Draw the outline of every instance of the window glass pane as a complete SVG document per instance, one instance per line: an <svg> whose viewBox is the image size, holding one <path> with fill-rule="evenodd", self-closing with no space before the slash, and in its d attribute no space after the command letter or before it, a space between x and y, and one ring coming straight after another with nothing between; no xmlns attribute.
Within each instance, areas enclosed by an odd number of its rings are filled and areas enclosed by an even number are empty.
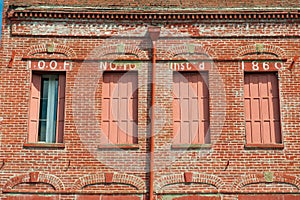
<svg viewBox="0 0 300 200"><path fill-rule="evenodd" d="M47 117L47 109L48 99L48 95L49 79L47 78L42 78L41 92L40 109L40 119L46 119Z"/></svg>
<svg viewBox="0 0 300 200"><path fill-rule="evenodd" d="M49 113L50 116L48 117L50 118L49 123L48 134L51 134L47 142L52 142L52 143L56 142L56 130L57 116L57 112L58 94L58 78L54 78L56 79L52 79L50 83L52 85L51 89L50 93L51 92L53 96L52 95L50 99L49 97L49 103L50 103L54 106L51 106L51 109L54 111Z"/></svg>
<svg viewBox="0 0 300 200"><path fill-rule="evenodd" d="M48 98L48 92L49 82L49 78L42 78L42 89L41 98Z"/></svg>
<svg viewBox="0 0 300 200"><path fill-rule="evenodd" d="M40 112L40 119L45 119L46 121L47 115L47 108L48 100L46 99L41 99L40 104L41 102L40 109L41 107Z"/></svg>
<svg viewBox="0 0 300 200"><path fill-rule="evenodd" d="M40 114L39 135L39 141L42 142L46 142L51 143L56 142L56 125L57 115L58 93L58 76L56 75L43 75L42 78L41 102L40 105Z"/></svg>
<svg viewBox="0 0 300 200"><path fill-rule="evenodd" d="M40 121L39 130L39 136L38 141L43 142L47 141L46 140L46 121Z"/></svg>

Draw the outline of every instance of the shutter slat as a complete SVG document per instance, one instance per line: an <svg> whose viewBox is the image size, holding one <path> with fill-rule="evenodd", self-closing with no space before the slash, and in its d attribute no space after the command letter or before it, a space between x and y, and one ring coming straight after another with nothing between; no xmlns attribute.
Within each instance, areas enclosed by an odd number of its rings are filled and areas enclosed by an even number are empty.
<svg viewBox="0 0 300 200"><path fill-rule="evenodd" d="M60 74L59 76L58 91L58 101L57 118L57 129L56 134L57 134L56 138L56 142L61 143L63 142L64 127L65 109L65 92L66 78L64 74Z"/></svg>
<svg viewBox="0 0 300 200"><path fill-rule="evenodd" d="M201 139L201 143L209 143L210 139L209 124L209 99L208 80L208 74L206 73L203 73L199 74L199 84L198 84L200 88L198 89L201 95L198 96L199 101L201 101L201 105L200 103L198 108L203 110L203 115L200 116L199 130L199 136Z"/></svg>
<svg viewBox="0 0 300 200"><path fill-rule="evenodd" d="M33 142L37 142L38 135L39 117L40 98L41 82L41 76L36 74L32 74L31 91L30 105L30 109L29 116L30 114L29 121L29 127L28 142L33 143Z"/></svg>

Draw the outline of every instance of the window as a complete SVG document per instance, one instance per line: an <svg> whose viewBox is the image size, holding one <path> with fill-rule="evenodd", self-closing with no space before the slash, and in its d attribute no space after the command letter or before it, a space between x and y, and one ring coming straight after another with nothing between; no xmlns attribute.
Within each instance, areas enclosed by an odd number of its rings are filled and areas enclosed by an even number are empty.
<svg viewBox="0 0 300 200"><path fill-rule="evenodd" d="M114 144L137 144L137 112L138 101L137 86L138 80L136 72L104 72L103 76L102 99L102 131L106 137L107 141L103 143Z"/></svg>
<svg viewBox="0 0 300 200"><path fill-rule="evenodd" d="M44 74L32 73L31 91L30 112L29 137L28 141L31 143L39 142L48 143L63 143L64 119L65 90L65 74Z"/></svg>
<svg viewBox="0 0 300 200"><path fill-rule="evenodd" d="M173 116L174 138L174 144L205 144L210 143L209 122L209 95L207 83L207 77L208 77L206 72L174 72L173 77L173 92L174 96L173 103Z"/></svg>
<svg viewBox="0 0 300 200"><path fill-rule="evenodd" d="M247 144L274 144L282 142L280 128L280 112L279 103L278 80L276 73L246 73L244 80L244 95L245 109L246 131L246 138Z"/></svg>

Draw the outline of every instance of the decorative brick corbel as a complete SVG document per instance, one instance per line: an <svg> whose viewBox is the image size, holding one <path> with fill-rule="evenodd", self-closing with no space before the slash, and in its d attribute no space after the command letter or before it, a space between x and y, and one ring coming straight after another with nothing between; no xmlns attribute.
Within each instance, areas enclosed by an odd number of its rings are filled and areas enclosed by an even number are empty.
<svg viewBox="0 0 300 200"><path fill-rule="evenodd" d="M113 182L113 177L114 173L105 173L105 183L108 183L109 184Z"/></svg>
<svg viewBox="0 0 300 200"><path fill-rule="evenodd" d="M288 68L290 71L294 66L296 61L298 60L299 56L294 56L294 58L293 58L291 63Z"/></svg>
<svg viewBox="0 0 300 200"><path fill-rule="evenodd" d="M191 183L193 179L193 173L191 172L184 172L184 179L186 183Z"/></svg>
<svg viewBox="0 0 300 200"><path fill-rule="evenodd" d="M12 52L12 55L8 65L9 68L12 68L14 60L16 53L16 52L14 49Z"/></svg>
<svg viewBox="0 0 300 200"><path fill-rule="evenodd" d="M29 173L30 181L31 183L35 183L39 182L39 172L31 172Z"/></svg>
<svg viewBox="0 0 300 200"><path fill-rule="evenodd" d="M2 159L2 163L0 167L0 170L4 167L5 163L5 159Z"/></svg>
<svg viewBox="0 0 300 200"><path fill-rule="evenodd" d="M10 10L9 12L8 10L7 16L8 18L12 18L14 15L15 11L14 10Z"/></svg>

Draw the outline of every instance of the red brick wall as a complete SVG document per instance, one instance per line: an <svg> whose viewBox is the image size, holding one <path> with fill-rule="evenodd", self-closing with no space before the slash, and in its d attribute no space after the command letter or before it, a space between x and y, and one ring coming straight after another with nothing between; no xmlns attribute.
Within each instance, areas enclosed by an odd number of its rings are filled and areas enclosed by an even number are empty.
<svg viewBox="0 0 300 200"><path fill-rule="evenodd" d="M74 199L81 195L94 194L91 198L97 199L100 195L123 194L122 198L129 198L127 194L139 199L146 197L149 186L148 174L150 111L151 56L152 48L147 33L147 23L129 23L125 21L95 23L91 20L76 20L64 22L46 19L41 21L11 20L5 19L2 37L0 97L0 116L2 120L0 130L0 198L17 199L11 195L17 193L37 193L41 195L50 191L51 199ZM298 194L300 186L300 137L298 133L300 126L299 84L300 77L299 60L295 62L292 69L285 69L292 65L292 58L299 54L300 45L299 32L299 19L288 21L278 19L277 21L235 21L187 24L183 22L162 26L161 36L157 43L158 50L155 136L155 193L158 199L169 198L178 198L194 194L194 199L209 199L207 195L215 199L233 200L243 193L285 193ZM211 148L187 149L172 149L173 126L172 121L172 72L169 68L171 60L180 57L191 62L195 59L209 58L215 60L209 74ZM98 149L101 139L100 125L101 115L102 73L95 58L106 59L120 57L128 60L138 58L142 59L138 67L139 81L138 128L139 132L138 149ZM57 58L72 59L72 70L67 71L64 147L24 147L28 136L28 121L30 86L30 73L25 56L40 58ZM281 105L281 123L284 149L278 148L245 148L244 104L243 91L243 71L240 66L239 58L262 59L287 59L284 69L278 71ZM229 6L259 5L254 1L229 4ZM46 53L41 50L53 44L57 53ZM226 2L218 2L210 1L207 6L226 6ZM279 7L283 2L271 1L267 5ZM283 4L289 6L296 5L297 1L288 1ZM184 178L185 172L191 172L191 180ZM242 57L244 51L255 55ZM113 172L112 183L106 179ZM265 53L256 54L262 46ZM82 6L93 2L80 1ZM12 51L16 51L16 56L11 60ZM42 2L31 1L37 5ZM11 1L10 4L23 2ZM267 4L260 2L262 6Z"/></svg>

